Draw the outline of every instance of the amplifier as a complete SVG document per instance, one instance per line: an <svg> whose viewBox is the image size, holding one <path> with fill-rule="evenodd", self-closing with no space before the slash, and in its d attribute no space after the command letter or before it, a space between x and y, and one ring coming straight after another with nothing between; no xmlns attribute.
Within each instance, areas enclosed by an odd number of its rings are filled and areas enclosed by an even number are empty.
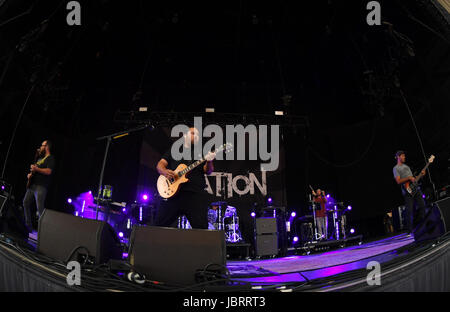
<svg viewBox="0 0 450 312"><path fill-rule="evenodd" d="M278 232L277 227L277 218L272 217L268 218L262 217L264 218L256 218L256 235L277 233Z"/></svg>

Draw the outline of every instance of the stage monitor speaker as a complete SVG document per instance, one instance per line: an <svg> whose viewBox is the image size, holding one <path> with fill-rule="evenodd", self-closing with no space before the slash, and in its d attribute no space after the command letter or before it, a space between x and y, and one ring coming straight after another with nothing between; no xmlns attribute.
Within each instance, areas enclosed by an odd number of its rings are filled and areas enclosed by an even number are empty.
<svg viewBox="0 0 450 312"><path fill-rule="evenodd" d="M130 239L130 248L129 253L130 263L138 273L146 274L146 278L171 284L180 285L191 285L196 283L195 275L198 270L203 270L209 265L208 270L218 270L222 273L225 273L226 257L226 248L225 235L223 231L196 229L184 229L149 226L140 226L134 225Z"/></svg>
<svg viewBox="0 0 450 312"><path fill-rule="evenodd" d="M81 218L65 213L55 211L49 209L45 209L39 221L37 251L49 257L65 262L69 260L77 260L88 252L90 261L96 264L106 263L111 259L122 259L122 248L116 233L108 223L101 221Z"/></svg>
<svg viewBox="0 0 450 312"><path fill-rule="evenodd" d="M277 233L271 233L273 234L268 234L256 235L256 248L255 250L256 256L274 256L278 254L278 237Z"/></svg>
<svg viewBox="0 0 450 312"><path fill-rule="evenodd" d="M421 221L413 231L414 238L416 242L420 242L428 240L435 239L445 234L450 231L450 198L445 198L447 199L440 200L434 203L423 221Z"/></svg>
<svg viewBox="0 0 450 312"><path fill-rule="evenodd" d="M0 203L1 207L0 216L0 233L5 233L17 238L24 239L28 238L28 230L25 225L25 223L17 207L13 204L12 200L7 197L0 195Z"/></svg>

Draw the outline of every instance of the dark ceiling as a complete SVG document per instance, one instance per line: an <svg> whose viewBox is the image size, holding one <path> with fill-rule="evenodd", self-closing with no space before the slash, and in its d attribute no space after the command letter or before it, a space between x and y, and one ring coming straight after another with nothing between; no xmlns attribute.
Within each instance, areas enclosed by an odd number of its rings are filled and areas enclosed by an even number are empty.
<svg viewBox="0 0 450 312"><path fill-rule="evenodd" d="M273 110L284 110L295 115L304 115L329 127L353 124L402 109L394 84L395 76L408 91L416 93L412 107L421 106L431 85L438 89L446 83L435 84L433 72L425 73L420 62L432 71L433 67L426 65L432 53L434 66L449 65L448 43L407 16L412 14L438 32L446 36L443 26L424 10L422 2L408 1L382 1L382 20L394 25L392 29L386 24L371 27L366 24L367 1L237 1L182 3L147 1L80 1L82 10L82 26L66 25L66 1L36 1L28 13L0 27L2 64L10 63L1 86L4 106L1 112L16 115L32 80L38 83L25 113L34 117L34 121L52 125L60 132L72 137L90 133L97 123L102 128L111 124L113 114L118 110L131 110L139 106L147 106L153 111L203 111L205 107L213 107L220 112L273 114ZM29 1L5 1L0 8L0 17L3 22L31 8ZM282 97L286 95L292 96L287 107ZM441 54L434 52L445 47ZM13 47L18 47L10 58Z"/></svg>

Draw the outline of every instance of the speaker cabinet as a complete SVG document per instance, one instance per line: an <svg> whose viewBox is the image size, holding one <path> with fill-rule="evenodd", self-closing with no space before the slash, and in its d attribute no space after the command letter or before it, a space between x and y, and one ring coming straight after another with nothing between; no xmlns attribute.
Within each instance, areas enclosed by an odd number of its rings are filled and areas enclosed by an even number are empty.
<svg viewBox="0 0 450 312"><path fill-rule="evenodd" d="M25 223L18 209L18 207L13 204L12 200L5 196L0 195L0 233L6 233L12 236L20 239L24 239L28 238L28 230L25 225Z"/></svg>
<svg viewBox="0 0 450 312"><path fill-rule="evenodd" d="M106 263L111 259L122 259L122 249L118 238L114 230L107 222L82 218L48 209L45 209L39 221L37 251L49 257L66 262L72 254L71 260L77 260L80 255L86 255L88 250L90 260L96 264Z"/></svg>
<svg viewBox="0 0 450 312"><path fill-rule="evenodd" d="M414 238L416 242L420 242L428 240L435 239L445 234L450 231L450 197L445 199L441 200L434 203L431 208L428 212L424 220L421 221L413 231Z"/></svg>
<svg viewBox="0 0 450 312"><path fill-rule="evenodd" d="M256 235L256 244L255 248L256 256L274 256L278 254L278 234L276 233L271 233L273 234L268 234Z"/></svg>
<svg viewBox="0 0 450 312"><path fill-rule="evenodd" d="M265 218L256 218L256 233L257 235L266 234L270 234L277 233L277 219L272 217L273 218L267 218L263 217Z"/></svg>
<svg viewBox="0 0 450 312"><path fill-rule="evenodd" d="M441 218L443 223L444 229L444 234L448 232L450 232L450 197L434 202L439 209L441 214Z"/></svg>
<svg viewBox="0 0 450 312"><path fill-rule="evenodd" d="M273 217L264 217L262 218L256 218L255 223L255 229L256 233L255 238L255 255L259 257L264 256L272 256L278 254L278 247L279 243L278 238L278 233L277 218Z"/></svg>
<svg viewBox="0 0 450 312"><path fill-rule="evenodd" d="M223 231L196 229L184 229L149 226L140 226L134 225L130 240L130 248L129 253L130 263L136 270L139 273L145 274L148 279L174 284L188 285L196 283L195 275L198 270L203 270L209 265L208 270L218 270L224 273L224 268L226 264L226 248L225 235Z"/></svg>

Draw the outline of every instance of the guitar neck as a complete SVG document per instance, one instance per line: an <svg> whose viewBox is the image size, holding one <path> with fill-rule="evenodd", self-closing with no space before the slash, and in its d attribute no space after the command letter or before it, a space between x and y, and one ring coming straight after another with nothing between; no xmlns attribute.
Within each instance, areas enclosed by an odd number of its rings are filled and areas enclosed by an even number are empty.
<svg viewBox="0 0 450 312"><path fill-rule="evenodd" d="M198 166L205 162L206 161L203 157L202 159L198 160L187 167L183 170L177 173L180 178L181 176L186 174L194 169Z"/></svg>
<svg viewBox="0 0 450 312"><path fill-rule="evenodd" d="M427 170L430 164L430 162L428 162L424 168L423 168L420 174L416 177L416 181L420 180L424 175L423 176L422 171L423 171Z"/></svg>
<svg viewBox="0 0 450 312"><path fill-rule="evenodd" d="M183 170L177 173L180 178L181 176L186 174L197 167L198 166L205 162L206 160L205 158L201 158L190 165ZM213 151L216 153L224 151L225 147L228 143Z"/></svg>

